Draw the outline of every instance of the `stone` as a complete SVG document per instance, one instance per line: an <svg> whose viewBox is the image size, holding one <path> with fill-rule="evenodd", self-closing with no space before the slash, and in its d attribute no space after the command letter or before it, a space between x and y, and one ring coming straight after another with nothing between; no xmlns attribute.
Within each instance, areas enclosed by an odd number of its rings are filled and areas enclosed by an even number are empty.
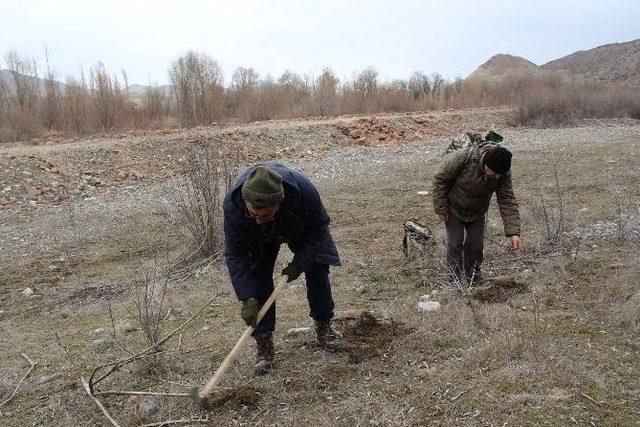
<svg viewBox="0 0 640 427"><path fill-rule="evenodd" d="M25 186L25 190L28 196L30 197L34 197L41 194L41 190L33 186Z"/></svg>
<svg viewBox="0 0 640 427"><path fill-rule="evenodd" d="M29 298L34 296L35 293L34 293L33 289L29 288L26 288L22 290L21 294L25 297Z"/></svg>
<svg viewBox="0 0 640 427"><path fill-rule="evenodd" d="M98 352L103 352L113 347L113 343L110 339L104 338L101 338L93 340L92 345L93 349Z"/></svg>
<svg viewBox="0 0 640 427"><path fill-rule="evenodd" d="M129 322L123 322L119 323L116 329L116 332L120 334L125 334L137 331L138 329L133 323Z"/></svg>
<svg viewBox="0 0 640 427"><path fill-rule="evenodd" d="M439 302L435 301L425 300L420 300L422 301L418 301L417 305L420 310L425 312L436 311L440 309L441 308L441 304Z"/></svg>
<svg viewBox="0 0 640 427"><path fill-rule="evenodd" d="M354 289L355 293L359 294L363 294L368 292L368 289L364 286L359 286Z"/></svg>
<svg viewBox="0 0 640 427"><path fill-rule="evenodd" d="M529 280L533 278L535 274L533 270L529 268L526 269L520 272L519 277L519 279L524 280Z"/></svg>
<svg viewBox="0 0 640 427"><path fill-rule="evenodd" d="M0 197L0 206L6 206L10 204L10 200L4 197Z"/></svg>
<svg viewBox="0 0 640 427"><path fill-rule="evenodd" d="M115 175L115 179L118 181L124 181L128 178L129 174L126 171L122 170L118 170Z"/></svg>
<svg viewBox="0 0 640 427"><path fill-rule="evenodd" d="M137 411L140 416L145 418L154 415L159 412L160 408L160 403L158 399L154 396L141 396L137 404Z"/></svg>
<svg viewBox="0 0 640 427"><path fill-rule="evenodd" d="M46 384L59 378L62 377L62 373L58 372L59 373L55 373L48 375L44 375L42 376L36 381L38 385L41 385Z"/></svg>
<svg viewBox="0 0 640 427"><path fill-rule="evenodd" d="M287 335L290 336L300 335L301 334L310 332L311 328L309 327L294 327L296 328L291 328L287 331Z"/></svg>

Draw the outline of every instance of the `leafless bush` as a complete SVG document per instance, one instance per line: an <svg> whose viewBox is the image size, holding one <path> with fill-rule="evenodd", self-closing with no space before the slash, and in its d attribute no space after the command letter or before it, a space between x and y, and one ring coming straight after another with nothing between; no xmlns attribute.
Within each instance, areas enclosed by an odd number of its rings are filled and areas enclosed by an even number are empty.
<svg viewBox="0 0 640 427"><path fill-rule="evenodd" d="M91 112L90 94L84 79L78 80L68 76L65 83L65 93L62 99L62 125L64 130L70 131L78 135L82 135L94 129L93 118Z"/></svg>
<svg viewBox="0 0 640 427"><path fill-rule="evenodd" d="M222 151L214 144L210 144L194 151L188 156L183 178L180 183L173 198L178 211L192 241L192 252L196 259L210 259L220 254L224 240L222 232L223 217L222 206L223 198L233 182L236 160L226 151Z"/></svg>
<svg viewBox="0 0 640 427"><path fill-rule="evenodd" d="M126 116L127 102L124 92L120 83L116 77L109 75L103 64L99 62L90 72L90 91L96 122L101 130L110 130L114 129L124 121Z"/></svg>
<svg viewBox="0 0 640 427"><path fill-rule="evenodd" d="M141 329L144 333L148 343L151 346L158 342L162 335L162 331L163 321L167 318L169 311L167 307L167 292L169 279L165 276L161 276L155 272L144 278L142 285L136 289L136 295L134 303L135 307L135 318Z"/></svg>
<svg viewBox="0 0 640 427"><path fill-rule="evenodd" d="M561 237L561 233L565 230L565 219L564 214L565 210L563 192L561 188L558 175L557 166L554 164L555 190L555 194L553 202L551 204L546 201L541 190L540 193L540 207L544 228L544 235L547 241L556 241Z"/></svg>
<svg viewBox="0 0 640 427"><path fill-rule="evenodd" d="M567 83L556 87L540 87L524 92L518 102L519 122L524 125L549 126L573 123L576 119L589 118L628 117L640 119L640 91L627 88L612 87L590 84Z"/></svg>

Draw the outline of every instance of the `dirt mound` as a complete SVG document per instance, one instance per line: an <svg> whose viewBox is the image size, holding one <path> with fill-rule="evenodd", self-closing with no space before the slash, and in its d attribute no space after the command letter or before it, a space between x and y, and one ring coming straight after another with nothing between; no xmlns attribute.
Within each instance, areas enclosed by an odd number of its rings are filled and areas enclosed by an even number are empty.
<svg viewBox="0 0 640 427"><path fill-rule="evenodd" d="M341 330L346 346L346 350L350 363L358 363L381 356L390 350L393 339L400 331L405 329L402 324L392 320L379 320L370 312L364 311L356 319L344 319L345 323Z"/></svg>
<svg viewBox="0 0 640 427"><path fill-rule="evenodd" d="M528 288L526 284L519 282L512 276L499 276L488 280L483 286L472 289L471 293L472 297L481 301L489 303L494 303L505 302L514 295L520 293L525 292Z"/></svg>

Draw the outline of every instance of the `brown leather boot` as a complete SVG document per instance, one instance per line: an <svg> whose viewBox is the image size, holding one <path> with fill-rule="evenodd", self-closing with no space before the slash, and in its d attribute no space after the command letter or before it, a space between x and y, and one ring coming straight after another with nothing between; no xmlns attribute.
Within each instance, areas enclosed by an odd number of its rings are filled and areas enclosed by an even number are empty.
<svg viewBox="0 0 640 427"><path fill-rule="evenodd" d="M319 345L329 351L336 352L344 350L344 344L340 338L339 333L334 330L331 326L331 321L328 319L323 319L321 320L315 320L316 332L317 338Z"/></svg>
<svg viewBox="0 0 640 427"><path fill-rule="evenodd" d="M272 331L260 334L255 334L254 338L256 342L257 352L256 363L254 369L254 376L261 376L267 374L272 367L274 360L274 347L272 335Z"/></svg>

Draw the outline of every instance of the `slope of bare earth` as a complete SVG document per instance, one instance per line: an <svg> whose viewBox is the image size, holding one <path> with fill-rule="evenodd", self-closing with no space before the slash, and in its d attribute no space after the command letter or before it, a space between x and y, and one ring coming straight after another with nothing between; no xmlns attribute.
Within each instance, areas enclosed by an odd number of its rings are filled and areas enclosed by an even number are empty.
<svg viewBox="0 0 640 427"><path fill-rule="evenodd" d="M629 42L608 44L584 51L579 51L542 65L541 69L557 72L562 72L572 77L588 81L595 81L611 83L622 83L635 86L640 85L640 38Z"/></svg>
<svg viewBox="0 0 640 427"><path fill-rule="evenodd" d="M211 425L345 426L494 425L636 425L640 420L640 269L638 253L640 242L640 150L637 139L640 123L630 120L584 121L577 127L544 130L509 127L511 112L502 108L261 123L231 128L204 128L162 135L140 134L107 139L14 146L0 150L1 195L0 222L0 365L0 403L9 397L27 369L22 352L39 364L7 404L0 406L0 425L108 426L106 419L84 392L79 380L97 366L146 347L135 305L142 281L164 267L188 243L171 197L186 154L202 143L236 147L243 163L276 158L306 171L317 185L332 217L332 231L345 265L332 271L337 323L350 347L348 353L328 354L318 348L310 332L286 333L290 328L310 326L303 281L291 284L278 304L277 365L270 375L251 379L253 348L244 351L223 383L223 387L245 386L232 392L222 392L213 411L202 412L180 397L99 396L108 410L123 426L195 417L208 419ZM498 301L482 301L462 295L447 283L443 267L443 229L431 212L430 183L447 141L464 130L497 130L515 155L514 178L523 221L524 249L520 257L507 253L495 207L488 213L485 274L515 276L525 291ZM101 383L97 390L145 390L182 393L207 381L243 330L237 304L223 267L217 262L168 283L163 332L181 324L209 299L215 299L200 317L165 345L163 355L130 364ZM401 242L403 222L413 216L435 231L438 244L422 258L404 259ZM421 311L416 304L425 293L442 305L438 311ZM292 255L283 249L279 265Z"/></svg>

